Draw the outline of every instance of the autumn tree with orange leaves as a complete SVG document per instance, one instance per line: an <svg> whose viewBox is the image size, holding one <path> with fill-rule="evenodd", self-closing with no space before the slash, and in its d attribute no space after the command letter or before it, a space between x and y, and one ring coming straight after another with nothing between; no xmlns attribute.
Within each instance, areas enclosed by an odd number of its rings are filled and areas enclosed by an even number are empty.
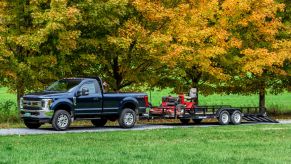
<svg viewBox="0 0 291 164"><path fill-rule="evenodd" d="M219 22L221 12L219 2L216 0L198 1L179 1L178 3L172 2L157 1L153 2L149 1L137 0L135 3L137 7L149 21L155 22L163 27L159 31L167 40L167 47L159 57L163 63L166 63L176 74L172 76L177 79L175 88L181 91L187 90L191 87L201 87L209 86L220 81L230 79L229 74L225 71L222 59L227 60L227 51L232 47L238 47L240 43L238 39L229 37L229 33L226 29L222 28Z"/></svg>
<svg viewBox="0 0 291 164"><path fill-rule="evenodd" d="M26 90L34 90L42 87L50 81L59 78L70 76L100 76L110 84L112 90L118 91L126 87L135 85L140 86L146 84L153 87L158 86L175 88L176 92L184 92L191 87L195 87L207 94L215 92L234 93L260 93L260 106L264 106L266 89L270 89L279 92L290 86L290 34L290 10L285 5L273 0L143 0L86 0L82 1L58 0L18 0L14 1L2 0L0 6L0 85L8 87L12 90L17 90L18 99ZM285 0L277 0L285 3L291 5Z"/></svg>
<svg viewBox="0 0 291 164"><path fill-rule="evenodd" d="M260 106L264 108L264 96L268 87L266 83L271 82L273 76L288 76L288 74L283 68L284 62L290 59L290 40L286 39L281 39L277 37L279 32L283 27L281 19L277 17L276 13L284 10L284 5L276 3L272 0L250 0L246 1L236 0L230 0L220 1L216 0L186 1L154 1L136 0L135 4L137 8L147 20L164 26L158 31L168 38L167 47L160 56L161 61L176 70L178 81L191 82L191 87L214 87L211 89L216 89L220 86L228 86L222 88L234 88L234 90L227 90L226 93L259 93L260 97Z"/></svg>
<svg viewBox="0 0 291 164"><path fill-rule="evenodd" d="M220 20L219 19L222 28L227 30L230 37L238 40L239 46L232 48L227 52L237 59L231 63L236 69L236 74L231 75L232 79L227 83L228 87L235 87L229 92L238 93L259 93L259 107L265 107L265 95L267 91L266 88L274 88L274 91L283 91L279 88L275 89L276 86L280 86L284 88L287 84L282 80L290 75L286 69L286 62L291 59L291 44L290 39L279 37L280 31L285 31L284 25L280 17L276 16L278 12L284 12L284 4L279 4L272 0L250 0L246 1L236 0L225 0L222 4L222 12Z"/></svg>

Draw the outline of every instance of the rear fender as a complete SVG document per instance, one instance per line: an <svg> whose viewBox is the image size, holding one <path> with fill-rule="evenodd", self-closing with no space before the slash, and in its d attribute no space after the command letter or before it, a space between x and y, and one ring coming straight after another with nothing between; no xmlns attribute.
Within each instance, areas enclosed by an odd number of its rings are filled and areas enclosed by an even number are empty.
<svg viewBox="0 0 291 164"><path fill-rule="evenodd" d="M133 110L138 113L139 104L137 99L132 97L127 97L123 99L120 103L119 107L119 111L121 114L122 109L127 108L125 107L132 106L129 108L131 108L135 107L134 108Z"/></svg>

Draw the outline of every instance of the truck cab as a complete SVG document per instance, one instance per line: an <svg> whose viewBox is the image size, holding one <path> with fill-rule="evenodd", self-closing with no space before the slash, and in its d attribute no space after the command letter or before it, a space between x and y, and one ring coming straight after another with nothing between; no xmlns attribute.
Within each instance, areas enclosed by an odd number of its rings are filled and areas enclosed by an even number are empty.
<svg viewBox="0 0 291 164"><path fill-rule="evenodd" d="M98 77L96 78L70 78L62 79L53 83L42 92L32 93L23 96L20 101L20 113L25 125L29 128L33 129L38 128L45 123L51 123L53 128L56 130L64 130L68 129L71 123L76 120L91 120L92 124L97 127L104 126L108 120L114 121L118 120L120 126L124 128L130 128L134 126L139 115L141 115L145 113L148 106L148 96L144 93L105 93L104 90L102 80Z"/></svg>

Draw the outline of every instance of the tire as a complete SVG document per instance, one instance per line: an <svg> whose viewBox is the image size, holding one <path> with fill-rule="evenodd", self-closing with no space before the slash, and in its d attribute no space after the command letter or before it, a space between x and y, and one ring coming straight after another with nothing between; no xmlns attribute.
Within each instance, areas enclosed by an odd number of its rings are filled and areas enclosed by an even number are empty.
<svg viewBox="0 0 291 164"><path fill-rule="evenodd" d="M38 129L42 124L38 122L30 122L24 121L24 125L25 124L27 128L32 129Z"/></svg>
<svg viewBox="0 0 291 164"><path fill-rule="evenodd" d="M130 128L134 127L137 118L136 113L135 111L129 108L124 108L126 109L122 109L124 110L122 111L118 120L120 127L125 128Z"/></svg>
<svg viewBox="0 0 291 164"><path fill-rule="evenodd" d="M220 112L222 113L219 114L218 120L220 125L228 125L230 120L230 115L228 111L224 110Z"/></svg>
<svg viewBox="0 0 291 164"><path fill-rule="evenodd" d="M71 116L67 111L63 110L57 110L54 115L53 119L52 120L52 126L55 130L60 131L62 131L68 129L71 123Z"/></svg>
<svg viewBox="0 0 291 164"><path fill-rule="evenodd" d="M232 124L237 125L241 123L242 118L242 114L239 110L235 110L231 115L230 120Z"/></svg>
<svg viewBox="0 0 291 164"><path fill-rule="evenodd" d="M188 124L190 121L190 119L180 119L181 123L184 125Z"/></svg>
<svg viewBox="0 0 291 164"><path fill-rule="evenodd" d="M96 127L102 127L107 123L107 119L97 119L95 120L91 120L92 124Z"/></svg>
<svg viewBox="0 0 291 164"><path fill-rule="evenodd" d="M186 107L182 104L178 104L177 106L176 104L175 111L176 109L176 114L179 115L179 112L181 116L183 114L182 110L186 110L184 108Z"/></svg>
<svg viewBox="0 0 291 164"><path fill-rule="evenodd" d="M203 119L192 119L195 124L200 124Z"/></svg>

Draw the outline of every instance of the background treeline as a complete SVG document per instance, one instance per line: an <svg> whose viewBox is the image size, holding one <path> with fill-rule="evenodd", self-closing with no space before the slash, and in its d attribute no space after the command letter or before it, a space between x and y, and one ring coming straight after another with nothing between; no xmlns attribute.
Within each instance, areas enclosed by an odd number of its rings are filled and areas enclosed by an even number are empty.
<svg viewBox="0 0 291 164"><path fill-rule="evenodd" d="M0 86L16 91L18 100L25 92L41 89L53 81L66 77L93 76L101 76L109 85L111 90L118 91L143 88L166 87L174 88L176 92L185 92L191 87L197 87L203 94L222 93L237 93L246 94L255 93L260 95L260 106L265 106L265 92L279 93L290 89L291 29L291 2L286 0L154 0L15 0L0 0Z"/></svg>

